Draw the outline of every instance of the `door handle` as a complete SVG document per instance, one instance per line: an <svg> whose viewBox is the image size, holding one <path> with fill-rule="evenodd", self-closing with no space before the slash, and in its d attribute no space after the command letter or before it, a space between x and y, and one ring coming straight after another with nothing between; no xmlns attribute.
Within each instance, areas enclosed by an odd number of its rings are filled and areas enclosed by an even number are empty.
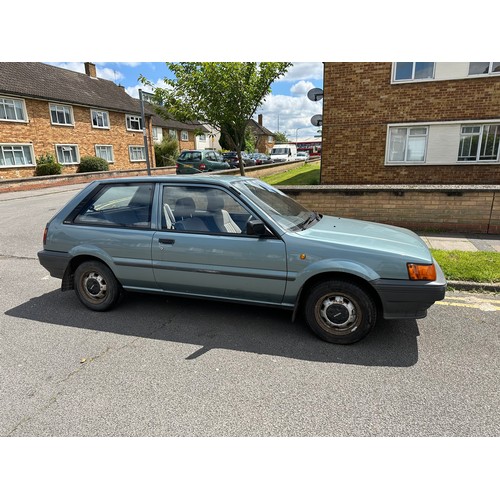
<svg viewBox="0 0 500 500"><path fill-rule="evenodd" d="M159 241L160 244L171 245L172 245L176 242L175 241L174 239L166 239L160 238Z"/></svg>

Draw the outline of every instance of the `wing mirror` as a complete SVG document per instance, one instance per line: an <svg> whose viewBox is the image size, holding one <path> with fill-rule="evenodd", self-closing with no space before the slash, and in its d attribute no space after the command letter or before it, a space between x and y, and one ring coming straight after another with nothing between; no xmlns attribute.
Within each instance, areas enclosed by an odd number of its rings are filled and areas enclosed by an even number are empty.
<svg viewBox="0 0 500 500"><path fill-rule="evenodd" d="M246 234L251 235L259 236L263 236L268 235L268 232L264 223L260 220L256 219L257 220L251 220L247 222L246 229Z"/></svg>

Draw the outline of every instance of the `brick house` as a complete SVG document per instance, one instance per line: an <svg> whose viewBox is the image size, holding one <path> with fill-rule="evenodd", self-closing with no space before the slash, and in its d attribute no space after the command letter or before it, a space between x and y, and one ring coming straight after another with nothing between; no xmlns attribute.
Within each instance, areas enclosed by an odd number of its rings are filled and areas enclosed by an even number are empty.
<svg viewBox="0 0 500 500"><path fill-rule="evenodd" d="M268 154L274 146L275 142L274 134L265 127L263 125L263 115L259 113L257 123L254 119L250 119L247 125L248 129L253 133L256 138L256 149L258 152Z"/></svg>
<svg viewBox="0 0 500 500"><path fill-rule="evenodd" d="M152 126L152 137L153 143L161 143L164 136L168 135L177 139L180 151L188 149L209 149L208 145L209 141L208 137L210 130L204 125L198 122L188 123L183 123L173 119L167 119L157 114L152 105L146 103L145 108L151 116Z"/></svg>
<svg viewBox="0 0 500 500"><path fill-rule="evenodd" d="M348 185L352 184L500 184L500 62L492 63L334 63L324 63L324 82L322 184Z"/></svg>
<svg viewBox="0 0 500 500"><path fill-rule="evenodd" d="M110 170L146 168L146 161L140 107L140 102L127 94L124 88L108 80L97 78L95 64L85 63L86 75L36 62L0 62L0 179L33 176L37 157L50 153L64 166L63 173L75 172L81 157L87 155L104 157L110 164ZM150 113L145 113L146 127L152 136L152 117ZM151 143L150 158L154 167L154 155Z"/></svg>

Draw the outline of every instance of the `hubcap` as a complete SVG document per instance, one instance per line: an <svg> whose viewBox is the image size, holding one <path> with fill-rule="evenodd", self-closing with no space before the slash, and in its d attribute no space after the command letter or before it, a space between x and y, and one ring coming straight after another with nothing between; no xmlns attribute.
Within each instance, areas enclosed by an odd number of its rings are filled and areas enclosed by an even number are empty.
<svg viewBox="0 0 500 500"><path fill-rule="evenodd" d="M328 328L332 328L336 330L349 328L356 322L357 318L356 309L353 303L345 296L328 296L320 303L319 312L321 318Z"/></svg>
<svg viewBox="0 0 500 500"><path fill-rule="evenodd" d="M83 283L83 287L89 297L95 300L99 300L105 297L107 289L106 283L103 277L97 273L91 272L84 276Z"/></svg>

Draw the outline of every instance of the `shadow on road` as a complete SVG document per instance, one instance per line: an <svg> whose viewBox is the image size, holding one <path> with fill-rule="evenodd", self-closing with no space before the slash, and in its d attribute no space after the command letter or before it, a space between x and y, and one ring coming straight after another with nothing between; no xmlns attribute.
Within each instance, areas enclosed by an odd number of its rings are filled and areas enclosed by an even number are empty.
<svg viewBox="0 0 500 500"><path fill-rule="evenodd" d="M32 299L6 312L8 316L56 325L188 344L195 346L192 353L186 359L194 360L212 349L225 349L328 363L339 363L372 366L408 367L414 365L418 359L417 339L419 332L416 320L394 321L380 320L372 333L359 343L345 346L330 344L316 338L300 317L292 324L290 312L276 309L199 300L132 293L126 294L116 309L103 313L90 311L80 304L73 292L63 293L57 290Z"/></svg>

